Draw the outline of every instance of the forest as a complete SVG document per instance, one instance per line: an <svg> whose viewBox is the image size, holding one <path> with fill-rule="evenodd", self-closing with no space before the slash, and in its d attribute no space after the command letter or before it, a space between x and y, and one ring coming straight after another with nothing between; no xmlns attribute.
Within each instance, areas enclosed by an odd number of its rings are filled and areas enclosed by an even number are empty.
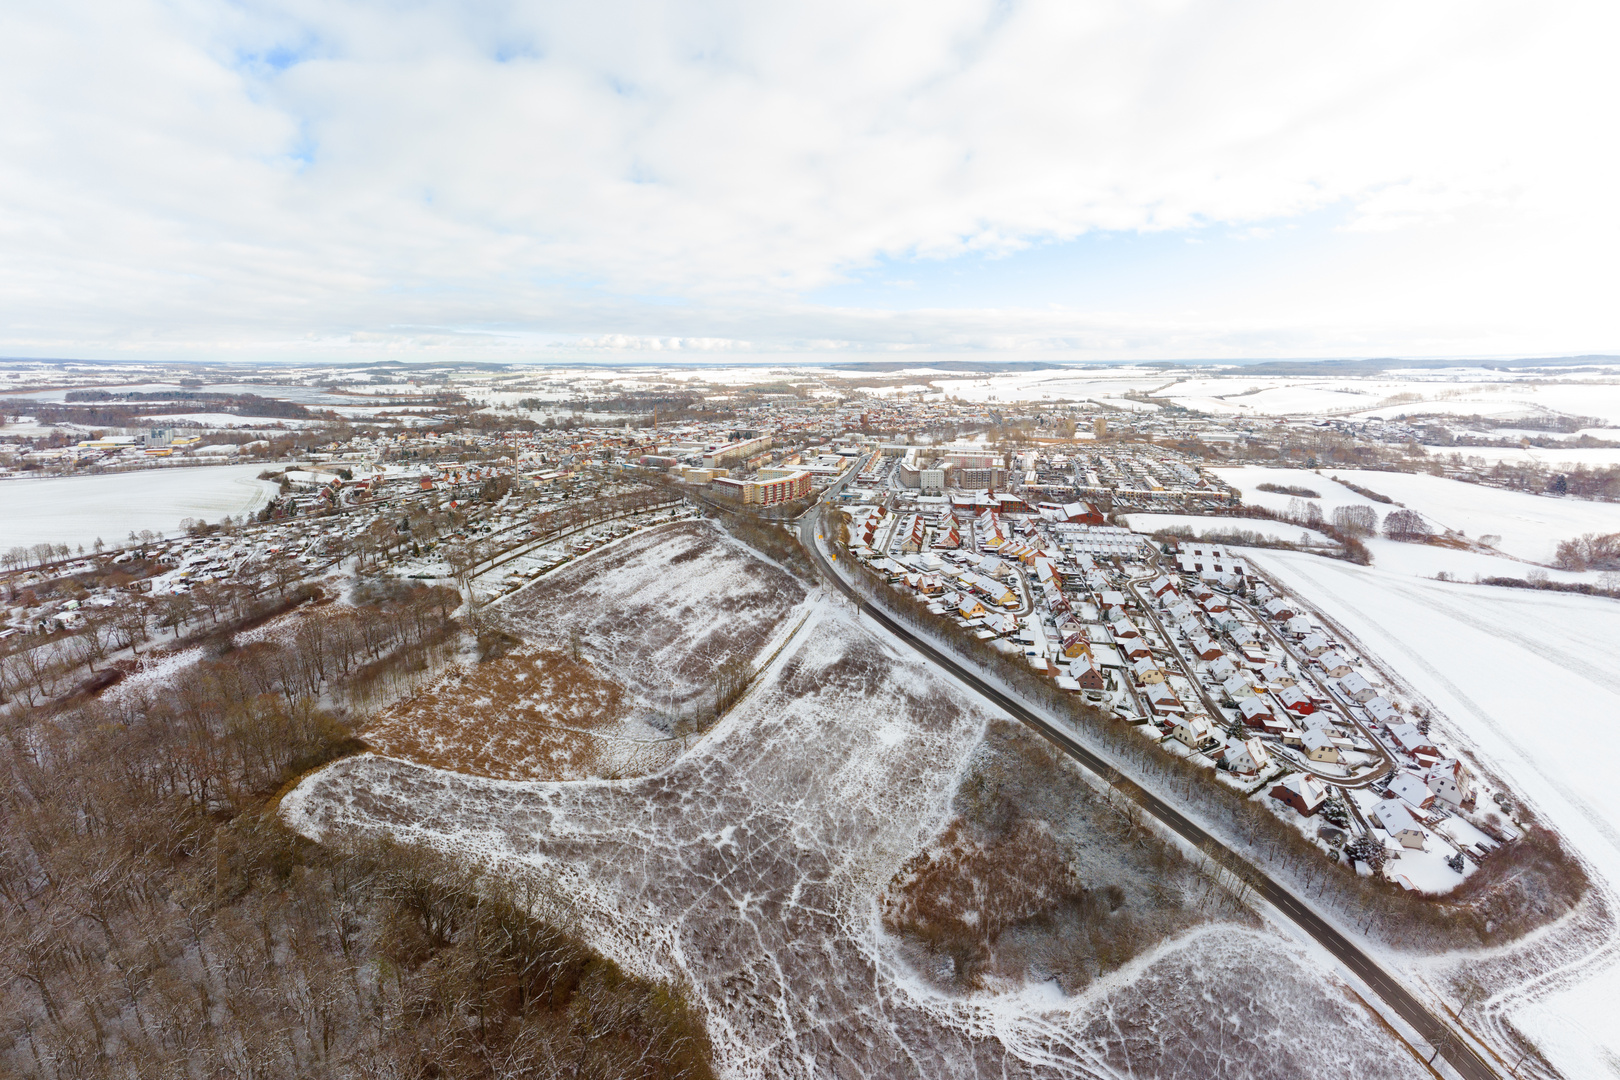
<svg viewBox="0 0 1620 1080"><path fill-rule="evenodd" d="M290 593L271 609L238 596L203 633L147 648L147 665L102 693L83 691L66 678L11 698L0 720L0 1074L23 1077L595 1077L702 1078L712 1074L705 1028L679 988L631 976L584 944L574 930L533 916L535 883L389 839L358 845L319 846L287 830L276 815L279 798L307 771L364 748L353 734L376 708L409 693L463 643L451 590L402 586L361 595L340 608L311 591Z"/></svg>

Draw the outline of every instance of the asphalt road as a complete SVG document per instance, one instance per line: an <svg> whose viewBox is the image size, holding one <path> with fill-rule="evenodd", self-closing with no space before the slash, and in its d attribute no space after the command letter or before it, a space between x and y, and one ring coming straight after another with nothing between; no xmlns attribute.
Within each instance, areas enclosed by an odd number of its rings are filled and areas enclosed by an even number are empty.
<svg viewBox="0 0 1620 1080"><path fill-rule="evenodd" d="M1384 970L1356 944L1247 859L1231 849L1062 731L905 628L883 611L864 601L827 563L816 544L818 508L814 508L799 520L801 541L825 578L875 622L1013 717L1039 731L1070 756L1101 777L1194 846L1207 851L1211 846L1223 852L1223 863L1243 865L1246 879L1256 892L1316 940L1362 980L1431 1045L1445 1045L1444 1060L1467 1080L1492 1080L1502 1075L1446 1024L1429 1012L1396 978ZM843 486L841 482L829 490L829 494Z"/></svg>

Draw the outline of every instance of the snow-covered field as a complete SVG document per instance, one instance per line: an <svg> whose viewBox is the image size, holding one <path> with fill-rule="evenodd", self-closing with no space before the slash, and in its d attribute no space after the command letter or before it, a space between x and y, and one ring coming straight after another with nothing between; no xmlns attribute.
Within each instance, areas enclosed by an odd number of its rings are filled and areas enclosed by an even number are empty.
<svg viewBox="0 0 1620 1080"><path fill-rule="evenodd" d="M1554 825L1607 883L1620 882L1620 785L1609 741L1620 704L1620 602L1601 598L1422 580L1375 566L1367 568L1296 553L1252 551L1250 559L1342 625L1445 714L1459 744L1474 747L1523 797ZM1620 1054L1620 1028L1613 1023L1613 1004L1620 999L1620 952L1614 946L1583 958L1580 970L1537 970L1538 985L1520 993L1498 994L1486 1008L1508 1012L1569 1077L1607 1075Z"/></svg>
<svg viewBox="0 0 1620 1080"><path fill-rule="evenodd" d="M98 537L113 545L125 539L130 531L154 530L173 536L182 520L189 517L214 521L260 508L277 489L275 484L255 479L263 465L226 465L207 467L158 468L119 474L0 481L0 549L48 542L90 546Z"/></svg>
<svg viewBox="0 0 1620 1080"><path fill-rule="evenodd" d="M583 651L631 696L671 714L692 708L712 690L715 671L733 656L759 661L791 609L803 601L808 590L794 577L759 556L711 522L692 521L643 531L550 573L501 602L501 620L533 647L561 651L573 649L571 634L578 632Z"/></svg>
<svg viewBox="0 0 1620 1080"><path fill-rule="evenodd" d="M312 419L255 417L219 412L196 412L192 413L169 413L154 415L147 419L152 426L174 424L224 430L245 429L275 429L280 428L295 429L308 426L316 426L326 421Z"/></svg>
<svg viewBox="0 0 1620 1080"><path fill-rule="evenodd" d="M1531 465L1543 468L1572 470L1577 467L1602 468L1620 465L1620 447L1517 448L1491 447L1451 447L1431 446L1426 448L1431 455L1440 458L1449 458L1455 454L1464 460L1479 459L1490 466L1503 461L1514 465ZM1620 431L1603 430L1602 437L1613 440L1620 435Z"/></svg>
<svg viewBox="0 0 1620 1080"><path fill-rule="evenodd" d="M304 780L281 804L286 819L309 836L383 829L494 863L505 873L533 875L549 892L552 916L573 922L601 950L635 972L687 981L707 1020L726 1077L1046 1077L1344 1075L1379 1078L1427 1075L1310 952L1269 932L1217 925L1173 939L1071 997L1046 984L959 997L936 989L901 962L879 921L877 897L899 869L937 833L988 718L982 703L867 628L843 603L825 599L747 698L680 761L654 776L614 782L512 783L455 775L370 756L342 760Z"/></svg>
<svg viewBox="0 0 1620 1080"><path fill-rule="evenodd" d="M1212 468L1213 473L1240 492L1244 503L1279 512L1286 512L1296 496L1258 490L1261 484L1307 489L1317 495L1315 501L1327 519L1331 519L1333 510L1340 506L1359 505L1371 506L1381 514L1392 507L1374 502L1331 480L1326 471L1320 474L1311 470L1254 466ZM1372 490L1383 492L1375 484L1362 484Z"/></svg>
<svg viewBox="0 0 1620 1080"><path fill-rule="evenodd" d="M1164 529L1191 529L1198 536L1220 535L1239 531L1255 533L1272 540L1300 543L1329 545L1333 542L1321 532L1296 525L1260 518L1236 517L1208 517L1192 515L1145 513L1134 513L1118 517L1121 523L1136 532L1151 533Z"/></svg>
<svg viewBox="0 0 1620 1080"><path fill-rule="evenodd" d="M1533 495L1422 474L1326 468L1320 473L1307 470L1249 466L1212 470L1223 480L1242 492L1243 502L1278 511L1286 510L1295 496L1257 490L1260 483L1311 489L1320 496L1313 500L1330 520L1335 507L1346 505L1371 505L1380 519L1395 506L1366 499L1332 478L1337 477L1382 495L1422 514L1435 528L1459 531L1475 541L1485 536L1498 537L1491 545L1510 557L1537 563L1550 563L1558 542L1591 532L1608 533L1620 531L1620 504Z"/></svg>
<svg viewBox="0 0 1620 1080"><path fill-rule="evenodd" d="M1501 537L1493 546L1510 556L1540 563L1551 562L1558 542L1591 532L1602 533L1620 532L1620 504L1536 495L1482 486L1430 475L1334 469L1332 474L1391 498L1420 513L1433 522L1476 539L1488 534Z"/></svg>

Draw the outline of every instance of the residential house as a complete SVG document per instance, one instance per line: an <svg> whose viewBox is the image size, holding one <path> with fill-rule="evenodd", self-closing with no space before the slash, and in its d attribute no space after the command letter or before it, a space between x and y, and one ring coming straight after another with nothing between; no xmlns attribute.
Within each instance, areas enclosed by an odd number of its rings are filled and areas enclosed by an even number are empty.
<svg viewBox="0 0 1620 1080"><path fill-rule="evenodd" d="M1438 763L1441 758L1441 754L1415 724L1405 723L1388 725L1388 730L1392 739L1401 750L1422 762L1428 758L1428 764Z"/></svg>
<svg viewBox="0 0 1620 1080"><path fill-rule="evenodd" d="M1273 787L1269 793L1271 797L1288 805L1301 815L1307 817L1314 816L1328 797L1327 786L1309 775L1296 773L1289 776Z"/></svg>
<svg viewBox="0 0 1620 1080"><path fill-rule="evenodd" d="M1135 660L1151 657L1151 650L1145 641L1139 637L1118 641L1116 645L1120 652L1125 655L1128 659Z"/></svg>
<svg viewBox="0 0 1620 1080"><path fill-rule="evenodd" d="M1377 690L1359 672L1353 671L1339 680L1339 687L1346 696L1359 703L1364 705L1378 695Z"/></svg>
<svg viewBox="0 0 1620 1080"><path fill-rule="evenodd" d="M1101 692L1107 687L1101 670L1096 661L1090 654L1086 653L1077 658L1069 667L1070 677L1074 679L1080 689Z"/></svg>
<svg viewBox="0 0 1620 1080"><path fill-rule="evenodd" d="M1424 849L1424 833L1418 821L1405 803L1397 799L1387 799L1380 803L1370 814L1370 818L1406 849Z"/></svg>
<svg viewBox="0 0 1620 1080"><path fill-rule="evenodd" d="M1375 696L1363 704L1368 714L1378 723L1388 725L1401 722L1401 717L1389 701L1380 696Z"/></svg>
<svg viewBox="0 0 1620 1080"><path fill-rule="evenodd" d="M1214 729L1207 716L1200 714L1181 716L1171 731L1171 737L1181 742L1193 751L1201 751L1207 747L1212 747L1217 741Z"/></svg>
<svg viewBox="0 0 1620 1080"><path fill-rule="evenodd" d="M1274 597L1261 605L1262 612L1275 621L1283 622L1295 616L1297 612L1291 604L1281 598Z"/></svg>
<svg viewBox="0 0 1620 1080"><path fill-rule="evenodd" d="M1150 685L1165 682L1165 676L1154 661L1149 657L1135 659L1131 666L1133 674L1140 685Z"/></svg>
<svg viewBox="0 0 1620 1080"><path fill-rule="evenodd" d="M1315 704L1297 685L1288 687L1275 691L1274 695L1278 701L1288 712L1301 716L1310 715L1316 711Z"/></svg>
<svg viewBox="0 0 1620 1080"><path fill-rule="evenodd" d="M1317 762L1336 763L1340 761L1340 748L1328 733L1320 728L1312 728L1304 732L1301 743L1309 760Z"/></svg>
<svg viewBox="0 0 1620 1080"><path fill-rule="evenodd" d="M1425 810L1431 807L1436 800L1436 796L1422 777L1410 772L1402 771L1392 778L1387 789L1386 797L1402 799L1418 810Z"/></svg>
<svg viewBox="0 0 1620 1080"><path fill-rule="evenodd" d="M1341 678L1350 674L1354 669L1352 664L1337 650L1330 650L1317 657L1317 660L1327 675L1333 678Z"/></svg>
<svg viewBox="0 0 1620 1080"><path fill-rule="evenodd" d="M1224 759L1230 771L1244 775L1255 775L1272 766L1273 759L1266 745L1258 737L1240 741L1231 741L1227 743Z"/></svg>
<svg viewBox="0 0 1620 1080"><path fill-rule="evenodd" d="M1430 767L1423 775L1429 788L1441 802L1456 808L1471 808L1474 802L1474 792L1471 778L1466 769L1458 759L1445 759Z"/></svg>
<svg viewBox="0 0 1620 1080"><path fill-rule="evenodd" d="M1271 663L1262 668L1259 674L1261 680L1268 686L1279 689L1296 686L1297 682L1294 676L1278 663Z"/></svg>
<svg viewBox="0 0 1620 1080"><path fill-rule="evenodd" d="M1238 710L1245 724L1254 728L1262 728L1266 725L1266 721L1273 719L1273 715L1270 710L1260 698L1251 695L1242 699L1237 702Z"/></svg>
<svg viewBox="0 0 1620 1080"><path fill-rule="evenodd" d="M1145 684L1143 688L1143 696L1147 699L1149 707L1155 715L1163 717L1177 717L1186 713L1186 708L1168 684L1163 681Z"/></svg>
<svg viewBox="0 0 1620 1080"><path fill-rule="evenodd" d="M986 610L977 598L967 594L961 598L957 607L957 613L960 617L970 620L984 615Z"/></svg>
<svg viewBox="0 0 1620 1080"><path fill-rule="evenodd" d="M1243 673L1233 675L1222 683L1222 690L1232 701L1240 703L1243 699L1254 696L1254 688Z"/></svg>
<svg viewBox="0 0 1620 1080"><path fill-rule="evenodd" d="M1331 649L1329 641L1322 635L1317 632L1306 636L1299 644L1299 648L1308 656L1314 658L1319 657Z"/></svg>

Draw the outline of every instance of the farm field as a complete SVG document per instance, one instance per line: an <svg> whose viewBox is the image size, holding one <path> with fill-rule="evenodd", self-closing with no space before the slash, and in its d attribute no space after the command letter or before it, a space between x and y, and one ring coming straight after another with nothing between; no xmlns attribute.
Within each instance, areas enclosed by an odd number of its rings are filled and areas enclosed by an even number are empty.
<svg viewBox="0 0 1620 1080"><path fill-rule="evenodd" d="M794 578L706 522L686 522L645 531L570 563L507 598L487 616L493 627L510 635L502 655L456 666L421 693L385 711L362 735L376 753L496 779L574 779L641 774L673 761L681 743L670 740L712 717L716 671L735 661L756 666L791 629L807 590Z"/></svg>
<svg viewBox="0 0 1620 1080"><path fill-rule="evenodd" d="M90 546L99 537L111 545L123 540L129 532L147 530L174 535L181 520L190 517L213 521L259 509L277 489L275 484L254 479L265 467L255 464L147 469L130 473L0 481L0 497L6 512L0 516L0 549L46 542Z"/></svg>
<svg viewBox="0 0 1620 1080"><path fill-rule="evenodd" d="M1342 625L1445 714L1459 745L1474 747L1512 785L1518 795L1554 825L1593 868L1612 910L1613 884L1620 879L1620 794L1609 755L1601 751L1620 705L1620 603L1603 598L1431 581L1296 553L1255 550L1247 557ZM1538 964L1526 986L1498 994L1485 1008L1511 1017L1570 1076L1600 1075L1620 1051L1610 1007L1620 983L1620 949L1611 938L1607 947L1558 964Z"/></svg>
<svg viewBox="0 0 1620 1080"><path fill-rule="evenodd" d="M1289 523L1260 518L1232 517L1209 517L1190 515L1147 513L1120 515L1119 522L1136 532L1151 533L1165 529L1191 529L1199 536L1221 535L1237 531L1256 533L1268 539L1298 543L1303 541L1315 544L1332 544L1330 539L1318 531Z"/></svg>
<svg viewBox="0 0 1620 1080"><path fill-rule="evenodd" d="M1491 466L1501 462L1517 465L1533 465L1551 469L1604 468L1620 465L1620 447L1462 447L1428 446L1424 448L1435 458L1449 458L1455 454L1466 461L1478 459ZM1604 438L1614 440L1620 431L1601 430L1595 433Z"/></svg>
<svg viewBox="0 0 1620 1080"><path fill-rule="evenodd" d="M1620 532L1620 504L1544 496L1483 486L1424 474L1344 470L1329 472L1406 505L1439 526L1463 532L1473 540L1489 534L1502 537L1494 546L1506 554L1537 563L1551 563L1558 542L1591 532L1602 533Z"/></svg>
<svg viewBox="0 0 1620 1080"><path fill-rule="evenodd" d="M1556 498L1471 484L1426 474L1340 469L1311 470L1253 467L1213 469L1219 477L1242 492L1244 502L1286 512L1296 496L1258 490L1261 483L1309 489L1320 497L1314 500L1328 520L1339 505L1371 505L1380 519L1395 506L1368 499L1334 480L1334 476L1377 493L1422 514L1436 530L1456 529L1475 541L1488 534L1501 538L1493 544L1503 554L1533 563L1551 563L1558 542L1591 532L1607 533L1620 531L1620 504Z"/></svg>
<svg viewBox="0 0 1620 1080"><path fill-rule="evenodd" d="M1014 1077L1158 1075L1196 1061L1195 1075L1237 1078L1277 1069L1299 1074L1404 1078L1424 1075L1311 952L1265 930L1225 922L1195 927L1069 994L1055 981L991 979L976 993L943 988L883 926L878 901L899 873L954 819L956 794L971 776L991 718L982 705L914 659L868 633L846 607L826 599L814 601L809 620L746 698L682 759L654 775L621 781L506 783L369 756L341 760L304 780L281 804L287 821L311 837L381 830L430 843L538 883L551 918L582 929L594 946L632 971L680 978L705 1013L722 1075L747 1078L823 1076ZM1227 1032L1216 1053L1205 1036L1216 1027Z"/></svg>

